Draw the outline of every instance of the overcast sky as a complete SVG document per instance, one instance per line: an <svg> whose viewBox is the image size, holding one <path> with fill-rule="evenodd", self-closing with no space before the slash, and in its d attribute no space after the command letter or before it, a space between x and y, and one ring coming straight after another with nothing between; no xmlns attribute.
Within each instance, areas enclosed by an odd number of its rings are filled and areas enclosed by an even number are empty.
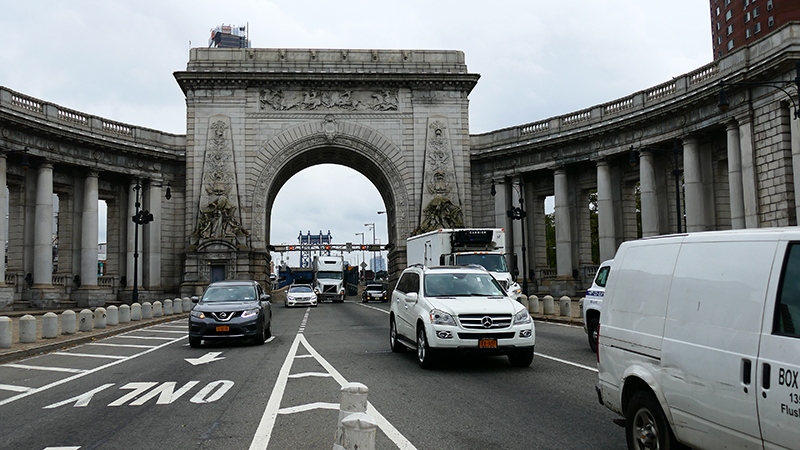
<svg viewBox="0 0 800 450"><path fill-rule="evenodd" d="M0 0L0 24L6 36L0 46L0 85L61 106L117 121L183 135L186 129L184 96L171 74L186 68L190 47L207 47L211 28L222 24L249 25L250 39L254 48L412 49L464 50L469 72L482 75L470 98L470 133L475 134L536 121L604 103L656 85L712 62L709 3L705 0L611 0L443 1L429 0L377 1L239 0L232 2L196 0L177 1L109 0L30 1ZM316 233L330 230L336 243L361 242L356 233L365 232L369 243L373 233L362 224L376 222L376 238L387 243L386 216L376 214L385 208L375 188L357 172L338 166L316 166L294 176L277 196L272 218L272 244L295 242L300 231ZM308 201L311 191L318 193L319 201Z"/></svg>

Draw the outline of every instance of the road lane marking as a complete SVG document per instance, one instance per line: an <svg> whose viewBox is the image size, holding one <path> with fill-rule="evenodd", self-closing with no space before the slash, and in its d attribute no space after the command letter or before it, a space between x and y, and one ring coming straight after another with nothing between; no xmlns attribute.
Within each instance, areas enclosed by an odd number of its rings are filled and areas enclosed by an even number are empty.
<svg viewBox="0 0 800 450"><path fill-rule="evenodd" d="M16 392L26 392L32 389L34 389L33 388L21 386L2 384L0 384L0 390L4 390Z"/></svg>
<svg viewBox="0 0 800 450"><path fill-rule="evenodd" d="M182 331L174 330L168 330L155 329L151 330L146 330L149 332L167 333L178 334L184 334L188 332L184 329L180 330Z"/></svg>
<svg viewBox="0 0 800 450"><path fill-rule="evenodd" d="M68 368L58 367L40 366L21 364L17 364L13 363L11 364L7 364L3 367L9 367L28 370L35 370L50 371L59 372L78 373L82 373L87 370L81 369Z"/></svg>
<svg viewBox="0 0 800 450"><path fill-rule="evenodd" d="M343 387L348 381L310 345L302 333L298 333L295 338L280 371L266 407L250 446L249 450L264 450L268 447L277 417L281 410L280 406L286 386L290 377L290 371L300 345L304 347L313 358L325 368L330 375ZM366 412L375 419L378 426L391 441L401 450L417 450L380 412L379 413L369 401ZM284 408L285 414L296 409L303 410L326 408L322 402L313 404ZM307 319L309 310L307 310L305 319Z"/></svg>
<svg viewBox="0 0 800 450"><path fill-rule="evenodd" d="M382 312L388 315L390 312L381 308L361 303L356 303L360 306L378 311Z"/></svg>
<svg viewBox="0 0 800 450"><path fill-rule="evenodd" d="M152 340L170 340L174 338L170 337L157 337L145 336L125 335L118 335L114 337L121 338L135 339Z"/></svg>
<svg viewBox="0 0 800 450"><path fill-rule="evenodd" d="M289 378L296 379L310 377L331 377L331 374L327 373L311 372L304 372L306 373L302 373L292 374L288 376Z"/></svg>
<svg viewBox="0 0 800 450"><path fill-rule="evenodd" d="M340 405L335 403L317 402L309 404L291 407L283 408L278 411L278 414L282 414L285 415L315 410L317 409L338 410L340 409Z"/></svg>
<svg viewBox="0 0 800 450"><path fill-rule="evenodd" d="M0 401L0 406L11 403L15 401L50 389L83 377L128 361L155 351L172 344L187 338L184 336L154 347L144 347L148 349L141 352L122 359L113 361L93 369L88 370L54 382L44 386L27 391ZM91 345L98 345L101 343L92 343Z"/></svg>
<svg viewBox="0 0 800 450"><path fill-rule="evenodd" d="M110 355L96 354L76 353L65 351L61 352L57 352L52 355L62 356L72 356L94 358L118 359L123 359L127 356Z"/></svg>
<svg viewBox="0 0 800 450"><path fill-rule="evenodd" d="M94 342L87 345L104 346L117 347L132 348L136 348L149 349L156 348L156 346L143 345L135 344L116 344L110 343Z"/></svg>
<svg viewBox="0 0 800 450"><path fill-rule="evenodd" d="M114 385L114 383L109 383L101 386L90 391L63 401L59 402L43 407L43 409L52 409L75 402L74 407L86 407L89 403L94 395L95 394L104 390Z"/></svg>
<svg viewBox="0 0 800 450"><path fill-rule="evenodd" d="M554 357L542 354L537 352L535 355L548 359L565 364L573 366L587 370L597 373L599 369L588 366Z"/></svg>

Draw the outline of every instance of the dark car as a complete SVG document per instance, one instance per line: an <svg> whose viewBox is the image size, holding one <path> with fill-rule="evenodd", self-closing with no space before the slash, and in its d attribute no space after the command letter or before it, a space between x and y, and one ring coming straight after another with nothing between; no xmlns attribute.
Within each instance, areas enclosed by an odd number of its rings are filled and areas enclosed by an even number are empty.
<svg viewBox="0 0 800 450"><path fill-rule="evenodd" d="M366 285L362 293L362 302L367 302L371 300L378 300L384 302L388 301L387 291L385 285L378 283L371 283Z"/></svg>
<svg viewBox="0 0 800 450"><path fill-rule="evenodd" d="M270 297L256 281L223 281L213 283L208 286L201 298L193 297L192 301L196 303L190 314L189 323L189 342L191 347L199 347L202 340L251 339L257 344L263 344L271 335L271 316Z"/></svg>

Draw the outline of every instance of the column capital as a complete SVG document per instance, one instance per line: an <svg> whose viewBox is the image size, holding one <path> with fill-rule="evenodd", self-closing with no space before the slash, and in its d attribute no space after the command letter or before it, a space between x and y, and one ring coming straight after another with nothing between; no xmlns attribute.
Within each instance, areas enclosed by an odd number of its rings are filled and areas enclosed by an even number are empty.
<svg viewBox="0 0 800 450"><path fill-rule="evenodd" d="M729 118L731 119L725 121L724 124L726 126L726 130L729 131L733 129L737 129L738 131L739 123L735 118Z"/></svg>

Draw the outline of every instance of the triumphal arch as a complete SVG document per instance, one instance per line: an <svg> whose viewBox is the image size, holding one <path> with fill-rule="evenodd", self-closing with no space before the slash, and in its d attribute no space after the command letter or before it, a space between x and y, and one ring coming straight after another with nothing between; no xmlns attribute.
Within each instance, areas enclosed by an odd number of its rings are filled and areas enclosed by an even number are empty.
<svg viewBox="0 0 800 450"><path fill-rule="evenodd" d="M182 292L193 292L215 277L234 278L248 276L268 280L271 209L277 193L289 178L309 166L326 163L344 165L361 173L374 184L383 197L387 213L390 240L389 269L393 272L405 266L405 239L415 231L445 226L460 226L472 224L468 107L468 96L480 76L468 73L462 51L222 49L192 49L187 69L174 74L187 99L186 193L185 227L187 236ZM314 203L314 197L297 200Z"/></svg>

